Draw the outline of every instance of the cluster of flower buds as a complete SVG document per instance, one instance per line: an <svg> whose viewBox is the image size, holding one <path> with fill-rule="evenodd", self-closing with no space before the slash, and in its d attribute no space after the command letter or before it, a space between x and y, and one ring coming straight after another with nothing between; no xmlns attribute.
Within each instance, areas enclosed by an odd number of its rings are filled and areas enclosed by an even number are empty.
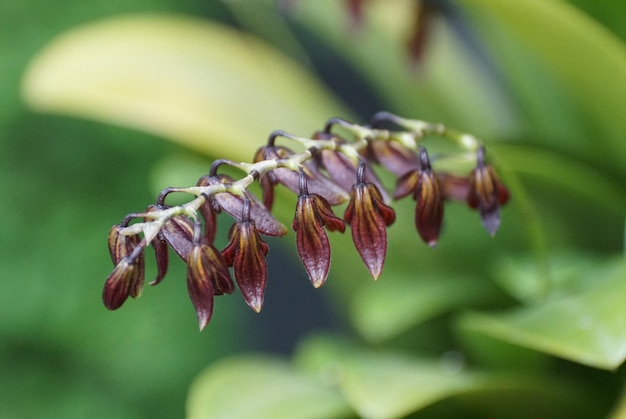
<svg viewBox="0 0 626 419"><path fill-rule="evenodd" d="M281 185L298 195L292 227L295 232L297 251L312 284L316 288L323 285L328 275L331 255L327 231L344 232L348 223L357 252L375 280L382 274L387 248L387 229L395 220L395 213L389 202L411 194L416 202L415 223L419 235L426 244L435 247L440 233L446 200L460 200L479 211L485 228L492 236L497 231L500 221L500 207L509 200L509 192L485 160L485 150L475 137L447 129L444 125L404 119L382 111L367 126L354 124L338 118L330 119L323 129L308 138L298 137L282 131L272 132L267 143L256 152L253 163L238 163L222 159L214 162L208 174L200 178L195 187L169 188L161 192L156 203L143 212L130 214L109 232L109 247L115 268L104 285L103 304L111 310L119 308L128 297L138 298L143 287L145 273L144 249L149 246L155 250L157 273L152 285L158 284L166 274L170 247L187 265L187 288L202 330L212 316L214 295L231 294L235 289L230 270L247 304L257 313L261 310L266 286L268 246L262 236L282 236L289 230L271 214L275 185ZM468 157L477 163L467 176L433 170L433 164L450 156L446 153L433 160L418 142L429 135L453 141L461 149L455 156ZM220 251L215 245L217 215L222 211L233 218L226 247ZM381 165L398 179L391 197L373 169L373 165ZM193 199L182 205L165 205L166 197L175 191L193 195ZM239 180L217 171L225 165L241 170L243 174ZM255 182L259 182L263 195L259 200L248 188ZM278 138L295 143L302 151L275 144ZM332 208L347 202L342 219ZM335 127L348 134L339 135ZM393 125L393 130L379 127Z"/></svg>

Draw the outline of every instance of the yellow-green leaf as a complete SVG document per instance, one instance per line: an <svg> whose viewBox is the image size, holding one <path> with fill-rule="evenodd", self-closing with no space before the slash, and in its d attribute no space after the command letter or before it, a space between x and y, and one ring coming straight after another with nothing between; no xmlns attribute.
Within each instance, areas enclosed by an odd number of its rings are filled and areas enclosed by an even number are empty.
<svg viewBox="0 0 626 419"><path fill-rule="evenodd" d="M425 410L425 417L458 417L452 414L459 405L467 407L462 417L491 417L524 418L535 415L539 417L568 417L574 414L580 414L584 417L594 417L594 411L591 392L581 388L571 382L556 381L549 376L531 374L527 371L499 373L473 370L465 365L463 354L455 351L443 352L439 358L413 354L409 355L387 350L366 350L328 338L316 337L305 342L298 350L296 362L301 368L324 377L338 388L360 418L379 419L404 418L418 411ZM429 415L426 410L433 405L438 405L437 414Z"/></svg>
<svg viewBox="0 0 626 419"><path fill-rule="evenodd" d="M326 89L304 68L266 43L236 30L214 22L188 17L164 14L148 14L117 17L88 24L64 33L52 42L34 58L24 78L23 93L26 102L35 110L81 117L143 130L176 141L200 151L229 158L247 159L273 129L284 129L304 136L322 127L327 118L336 115L349 116Z"/></svg>
<svg viewBox="0 0 626 419"><path fill-rule="evenodd" d="M491 47L493 55L505 68L509 77L516 73L515 60L524 60L524 55L518 55L524 51L530 60L536 60L555 77L556 82L565 87L570 98L574 98L582 112L579 116L585 119L594 137L585 139L586 152L600 158L612 167L624 173L624 155L626 151L623 114L626 95L626 46L620 39L598 23L567 2L556 0L503 1L499 0L461 0L460 2L473 17L477 29L481 31L485 42ZM529 67L526 74L520 75L526 78L526 86L517 86L534 94L538 102L552 99L543 94L539 85L532 84L532 75ZM506 49L511 49L511 43L520 48L516 52L518 56L511 56ZM547 118L551 118L558 110L550 109ZM578 124L578 120L571 120L570 124ZM562 140L554 137L553 142Z"/></svg>
<svg viewBox="0 0 626 419"><path fill-rule="evenodd" d="M527 306L496 314L478 313L467 313L460 318L460 327L465 331L471 331L594 367L606 369L616 369L626 358L626 296L626 263L621 259L600 269L594 267L578 274L587 276L586 281L589 287L577 292L557 298L552 298L545 302Z"/></svg>
<svg viewBox="0 0 626 419"><path fill-rule="evenodd" d="M287 362L274 358L258 356L242 356L223 359L211 366L196 378L188 394L187 407L187 419L264 419L287 418L311 419L341 417L345 417L350 410L338 392L324 384L320 379L297 372Z"/></svg>

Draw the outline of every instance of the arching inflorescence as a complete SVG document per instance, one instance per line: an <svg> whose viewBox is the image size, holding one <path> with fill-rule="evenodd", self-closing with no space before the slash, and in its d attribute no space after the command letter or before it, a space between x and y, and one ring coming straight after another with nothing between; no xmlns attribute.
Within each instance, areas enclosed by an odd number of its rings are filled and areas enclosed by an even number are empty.
<svg viewBox="0 0 626 419"><path fill-rule="evenodd" d="M266 257L269 248L262 236L282 236L289 230L271 214L275 187L280 184L298 196L292 226L295 233L298 254L314 287L322 287L328 275L331 255L327 231L344 231L349 224L354 244L371 275L376 279L381 275L387 250L387 229L396 219L390 202L411 195L416 202L415 223L419 235L424 242L434 247L439 236L444 214L444 202L448 200L465 201L470 208L479 210L485 229L492 235L499 229L501 208L509 199L509 193L485 159L485 149L475 137L448 129L443 125L405 119L383 111L375 115L369 125L359 125L337 118L330 119L322 130L305 139L279 130L271 133L267 143L256 152L252 163L240 163L221 159L213 163L208 174L201 177L195 187L169 188L161 192L156 202L143 212L130 214L109 231L109 248L115 267L104 285L103 302L108 309L117 310L129 297L138 298L143 288L145 273L144 249L150 245L156 254L157 276L149 285L157 285L167 273L170 247L187 265L187 288L202 330L212 317L214 296L233 293L235 286L231 276L231 266L238 287L248 305L257 312L261 311L267 279ZM433 157L418 143L428 136L451 141L459 150ZM216 215L223 211L233 218L226 247L220 251L215 245ZM436 163L453 157L460 162L471 159L474 168L466 175L432 169ZM379 164L396 177L395 191L391 197L372 167ZM167 195L176 192L191 194L193 199L182 205L172 206L165 203ZM244 174L237 179L218 171L224 165L238 169ZM260 185L263 197L259 200L248 188L257 181ZM297 152L277 143L278 139L296 144L301 151ZM333 207L346 202L343 218L334 213Z"/></svg>

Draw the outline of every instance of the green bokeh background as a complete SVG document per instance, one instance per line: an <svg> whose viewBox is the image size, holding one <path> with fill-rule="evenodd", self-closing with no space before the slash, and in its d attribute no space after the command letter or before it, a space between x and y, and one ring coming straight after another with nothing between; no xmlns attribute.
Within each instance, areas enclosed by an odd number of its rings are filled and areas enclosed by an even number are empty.
<svg viewBox="0 0 626 419"><path fill-rule="evenodd" d="M96 2L64 1L50 3L39 1L8 1L0 5L0 187L4 201L0 234L0 418L60 417L67 418L111 417L122 418L181 418L187 387L196 373L214 358L256 344L247 342L245 321L237 317L227 304L216 308L222 313L206 333L198 333L195 315L185 292L183 267L172 262L171 280L152 290L150 306L130 305L120 312L110 313L100 303L102 284L111 268L106 246L106 231L131 208L142 208L155 199L149 178L155 162L180 148L172 144L139 132L74 119L37 114L26 109L20 98L20 80L30 58L62 30L99 18L137 11L168 11L207 16L220 12L213 2L125 1Z"/></svg>
<svg viewBox="0 0 626 419"><path fill-rule="evenodd" d="M348 316L349 308L326 300L328 293L346 302L357 275L368 279L355 254L335 268L336 275L325 290L313 292L285 242L271 241L270 280L264 311L259 317L249 311L238 296L219 298L211 325L200 334L184 284L184 266L174 260L165 282L146 291L140 302L128 302L120 311L108 312L100 303L101 287L111 267L105 240L109 227L129 212L142 209L154 199L157 190L174 182L192 184L213 156L203 156L154 135L100 123L31 112L20 99L20 81L30 59L57 35L70 28L99 19L132 12L176 12L239 25L272 43L277 35L235 7L216 1L126 1L88 2L61 0L53 4L39 1L4 2L0 7L0 186L3 199L0 227L0 418L58 417L69 418L182 418L189 385L201 370L225 356L254 350L287 353L311 330L323 328L353 335L347 317L366 339L386 340L384 322L377 326L369 317L398 319L399 328L417 321L387 308L384 297L394 304L406 290L403 283L391 281L383 296L369 282ZM304 23L298 29L307 48L306 60L287 42L276 46L303 62L311 58L313 68L355 116L364 119L381 108L404 113L408 117L441 120L472 132L487 120L486 134L508 133L519 149L499 144L498 156L513 173L520 174L540 217L549 253L574 249L585 254L614 257L623 247L623 202L597 195L608 178L612 192L626 180L619 150L602 165L607 149L596 149L580 139L596 131L600 139L605 133L601 119L587 113L556 75L543 73L542 62L515 61L526 51L513 50L501 65L510 77L507 87L520 116L521 128L493 122L486 110L470 109L461 97L458 104L450 104L435 92L426 97L417 114L408 114L415 98L387 97L382 85L387 81L353 69L367 60L357 54L341 56L341 44L312 35ZM479 278L475 287L468 287L463 304L482 308L485 296L506 307L513 300L533 299L533 292L507 283L516 274L502 275L520 264L489 266L493 254L522 252L527 260L534 238L517 222L527 209L522 204L505 211L501 243L482 238L476 215L453 206L443 242L435 257L421 250L415 259L434 276L444 267L447 274L469 270L499 273L501 286L496 290L492 279ZM622 41L626 38L626 10L622 1L570 1ZM567 374L606 386L601 412L621 388L623 371L612 374L574 367ZM540 145L549 164L551 152L569 158L591 172L556 164L546 174L527 165L535 145ZM445 319L439 318L418 333L401 335L395 346L414 348L405 341L421 337L449 340L448 332L436 334ZM396 248L388 263L388 276L412 258L413 248ZM539 371L547 362L515 353L516 362ZM168 174L163 168L174 154L191 165ZM482 363L510 365L511 359L486 356ZM426 353L440 349L437 341L416 345ZM401 216L411 220L411 203L403 203L398 210ZM546 177L561 180L563 189L545 181ZM394 236L403 241L407 232L396 228ZM473 247L463 237L481 237ZM349 246L346 237L338 239L336 246ZM470 325L477 320L470 315L461 321ZM474 348L486 344L470 336ZM604 178L590 179L585 173L602 174ZM381 317L372 313L382 301ZM325 42L338 47L331 51L324 49ZM497 29L485 25L483 35ZM507 110L493 110L507 118ZM338 284L344 276L350 286ZM493 50L507 50L503 43Z"/></svg>

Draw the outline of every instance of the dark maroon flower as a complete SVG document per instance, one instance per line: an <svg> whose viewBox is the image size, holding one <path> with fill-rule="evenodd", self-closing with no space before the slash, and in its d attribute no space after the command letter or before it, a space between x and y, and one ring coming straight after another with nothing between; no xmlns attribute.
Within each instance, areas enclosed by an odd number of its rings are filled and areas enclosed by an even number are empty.
<svg viewBox="0 0 626 419"><path fill-rule="evenodd" d="M254 221L250 219L250 205L249 201L243 201L247 203L244 207L241 221L236 222L231 228L229 234L230 241L222 253L227 264L234 267L235 279L248 305L256 312L260 312L262 308L267 278L267 267L265 258L268 252L268 246L261 238Z"/></svg>
<svg viewBox="0 0 626 419"><path fill-rule="evenodd" d="M201 245L197 245L192 248L188 258L187 281L187 289L198 318L200 331L208 324L213 311L214 295L213 282L210 277L215 273L210 263L207 248Z"/></svg>
<svg viewBox="0 0 626 419"><path fill-rule="evenodd" d="M296 233L297 250L300 258L314 287L318 288L324 284L328 274L331 256L328 237L324 227L331 231L345 231L345 223L334 214L327 200L319 194L309 193L307 186L307 178L302 169L300 175L300 188L295 215L292 226Z"/></svg>
<svg viewBox="0 0 626 419"><path fill-rule="evenodd" d="M112 260L115 265L118 265L123 259L127 259L128 262L134 266L133 275L130 279L130 284L129 293L132 298L138 298L141 294L143 287L145 275L145 270L144 251L145 244L138 235L125 235L121 234L121 230L127 226L124 225L114 225L109 232L109 248Z"/></svg>
<svg viewBox="0 0 626 419"><path fill-rule="evenodd" d="M420 162L420 166L418 170L414 170L406 174L398 180L394 197L399 198L407 195L412 192L414 198L417 202L415 214L415 224L422 240L432 247L436 246L443 219L443 197L437 176L433 173L427 153L424 148L420 148L419 154Z"/></svg>
<svg viewBox="0 0 626 419"><path fill-rule="evenodd" d="M387 238L386 227L392 224L395 220L395 211L385 204L377 186L372 183L366 182L364 172L365 164L361 162L357 175L357 182L352 188L351 198L343 218L351 227L352 238L356 248L369 271L375 279L379 277L383 268L387 247Z"/></svg>
<svg viewBox="0 0 626 419"><path fill-rule="evenodd" d="M109 249L113 262L116 266L107 279L103 291L103 303L109 310L114 310L120 307L130 295L134 299L140 296L143 287L145 272L145 265L143 252L145 245L137 235L122 235L121 230L126 226L116 225L111 228L109 235Z"/></svg>
<svg viewBox="0 0 626 419"><path fill-rule="evenodd" d="M107 279L103 291L103 302L106 308L110 310L115 310L122 306L130 294L131 284L136 273L136 267L133 263L126 259L122 259L115 267L114 269Z"/></svg>
<svg viewBox="0 0 626 419"><path fill-rule="evenodd" d="M484 147L480 147L477 153L477 164L476 168L472 170L469 181L470 185L467 201L468 205L479 210L483 224L489 234L494 235L498 229L500 224L500 206L506 204L510 197L509 191L498 178L490 165L485 164Z"/></svg>
<svg viewBox="0 0 626 419"><path fill-rule="evenodd" d="M219 284L231 282L229 273L225 263L220 253L212 246L205 243L200 243L193 246L188 258L187 281L187 289L198 318L200 331L208 324L212 315L214 296L223 292L215 289L215 284Z"/></svg>

